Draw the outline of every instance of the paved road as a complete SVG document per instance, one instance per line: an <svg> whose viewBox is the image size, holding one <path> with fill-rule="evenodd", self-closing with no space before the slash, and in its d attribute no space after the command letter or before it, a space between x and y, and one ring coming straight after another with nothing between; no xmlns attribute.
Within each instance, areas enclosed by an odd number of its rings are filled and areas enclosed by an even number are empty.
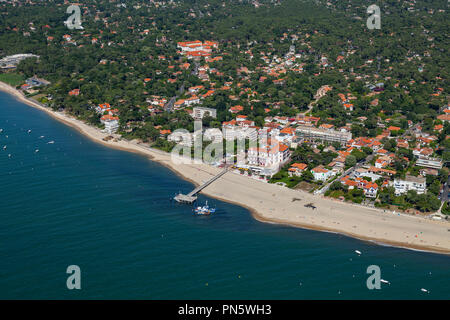
<svg viewBox="0 0 450 320"><path fill-rule="evenodd" d="M164 106L165 110L165 111L172 112L174 104L179 96L181 96L184 92L185 88L185 84L183 84L178 91L178 93L170 99L168 103Z"/></svg>
<svg viewBox="0 0 450 320"><path fill-rule="evenodd" d="M441 199L441 205L438 211L436 213L441 215L441 217L445 217L442 213L441 211L443 206L446 201L450 201L449 194L449 188L450 180L450 176L449 176L447 181L444 185L444 188L442 193L441 196L440 201Z"/></svg>
<svg viewBox="0 0 450 320"><path fill-rule="evenodd" d="M175 101L176 103L177 96L173 96L175 97L172 97L169 101L164 107L166 111L171 112L173 108Z"/></svg>

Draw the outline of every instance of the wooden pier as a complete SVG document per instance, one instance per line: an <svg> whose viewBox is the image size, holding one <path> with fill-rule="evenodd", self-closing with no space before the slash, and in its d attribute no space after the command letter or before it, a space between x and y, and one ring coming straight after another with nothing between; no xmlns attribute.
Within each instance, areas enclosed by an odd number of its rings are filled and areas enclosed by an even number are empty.
<svg viewBox="0 0 450 320"><path fill-rule="evenodd" d="M198 199L196 195L202 190L225 174L229 170L226 168L218 174L212 178L201 185L197 187L188 194L187 195L183 194L179 194L174 197L174 200L180 203L189 203L189 204L194 202Z"/></svg>

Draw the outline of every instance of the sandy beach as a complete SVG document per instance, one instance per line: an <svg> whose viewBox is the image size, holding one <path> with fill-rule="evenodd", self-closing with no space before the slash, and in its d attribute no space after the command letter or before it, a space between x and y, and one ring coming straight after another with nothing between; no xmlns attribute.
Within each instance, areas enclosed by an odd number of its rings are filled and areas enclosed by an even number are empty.
<svg viewBox="0 0 450 320"><path fill-rule="evenodd" d="M215 198L242 206L250 210L255 219L266 222L284 224L304 228L339 233L363 240L412 249L450 254L450 223L446 221L435 221L422 217L402 214L398 215L390 211L354 205L267 183L234 173L228 172L221 178L204 189L202 193ZM201 184L222 170L205 164L176 164L172 162L170 154L145 146L134 141L119 140L115 142L102 140L107 134L76 119L63 113L53 111L25 98L22 93L0 81L0 90L4 91L15 96L23 102L47 113L56 119L76 129L91 139L110 147L142 154L168 167L183 178L192 182L197 185ZM305 208L304 205L312 202L318 209ZM300 199L293 202L294 198Z"/></svg>

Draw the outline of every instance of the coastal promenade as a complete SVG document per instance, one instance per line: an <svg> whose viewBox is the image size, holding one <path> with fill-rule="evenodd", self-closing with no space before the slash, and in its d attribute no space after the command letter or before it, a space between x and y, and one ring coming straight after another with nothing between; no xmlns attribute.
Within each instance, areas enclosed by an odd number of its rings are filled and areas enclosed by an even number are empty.
<svg viewBox="0 0 450 320"><path fill-rule="evenodd" d="M202 184L186 195L180 193L173 198L178 202L183 203L192 203L197 200L197 199L196 195L200 192L205 188L228 172L227 168L221 171L221 172Z"/></svg>
<svg viewBox="0 0 450 320"><path fill-rule="evenodd" d="M274 184L270 184L237 174L225 174L218 181L207 186L201 191L206 195L245 207L250 210L255 218L261 221L289 225L304 228L344 234L356 238L406 248L450 254L450 224L446 221L435 221L419 216L400 214L368 207L356 206L344 202L336 201L302 191L289 189ZM6 84L0 83L0 89L13 95L29 105L45 112L56 119L76 129L89 138L97 142L113 148L139 153L166 166L183 178L198 186L220 173L223 169L204 164L188 163L173 163L170 154L149 147L136 141L127 141L122 139L103 141L109 135L103 132L61 112L56 112L24 97L21 93ZM308 203L313 203L317 209L313 210L303 206Z"/></svg>

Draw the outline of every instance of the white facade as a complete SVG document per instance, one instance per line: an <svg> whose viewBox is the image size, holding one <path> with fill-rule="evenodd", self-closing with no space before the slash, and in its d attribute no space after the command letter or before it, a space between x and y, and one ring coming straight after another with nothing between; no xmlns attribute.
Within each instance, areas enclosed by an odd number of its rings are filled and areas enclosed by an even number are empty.
<svg viewBox="0 0 450 320"><path fill-rule="evenodd" d="M281 143L286 144L286 145L290 146L294 137L294 135L282 133L281 133L276 136L275 135L275 139Z"/></svg>
<svg viewBox="0 0 450 320"><path fill-rule="evenodd" d="M193 97L189 98L184 101L184 105L190 106L191 105L196 104L200 104L200 99L197 97Z"/></svg>
<svg viewBox="0 0 450 320"><path fill-rule="evenodd" d="M361 169L356 169L353 174L354 174L354 177L359 178L366 177L371 178L372 181L375 181L383 177L380 175L375 174L370 172L366 169L360 168Z"/></svg>
<svg viewBox="0 0 450 320"><path fill-rule="evenodd" d="M226 140L243 139L256 140L258 136L257 132L255 128L251 128L249 127L245 128L234 126L224 126L223 129L223 135L225 139Z"/></svg>
<svg viewBox="0 0 450 320"><path fill-rule="evenodd" d="M442 169L443 165L443 163L441 159L433 158L419 157L419 158L416 163L417 166L419 166L436 169Z"/></svg>
<svg viewBox="0 0 450 320"><path fill-rule="evenodd" d="M288 122L288 117L283 117L275 116L273 119L278 123L280 123L286 125L287 125L289 121Z"/></svg>
<svg viewBox="0 0 450 320"><path fill-rule="evenodd" d="M288 147L284 145L277 145L273 146L270 146L262 148L249 148L247 156L248 158L248 164L253 165L265 167L280 166L286 163L290 158L290 152Z"/></svg>
<svg viewBox="0 0 450 320"><path fill-rule="evenodd" d="M216 118L217 109L216 111L216 109L201 107L194 107L193 110L192 116L197 119L201 119L205 116L208 115L212 117L212 118Z"/></svg>
<svg viewBox="0 0 450 320"><path fill-rule="evenodd" d="M375 189L375 188L371 186L370 188L365 188L363 189L364 193L365 196L371 198L376 198L377 193L378 189L379 188Z"/></svg>
<svg viewBox="0 0 450 320"><path fill-rule="evenodd" d="M348 132L343 132L330 129L325 129L306 126L298 126L296 129L296 136L303 138L307 141L319 141L338 142L344 144L348 142L352 137L352 133Z"/></svg>

